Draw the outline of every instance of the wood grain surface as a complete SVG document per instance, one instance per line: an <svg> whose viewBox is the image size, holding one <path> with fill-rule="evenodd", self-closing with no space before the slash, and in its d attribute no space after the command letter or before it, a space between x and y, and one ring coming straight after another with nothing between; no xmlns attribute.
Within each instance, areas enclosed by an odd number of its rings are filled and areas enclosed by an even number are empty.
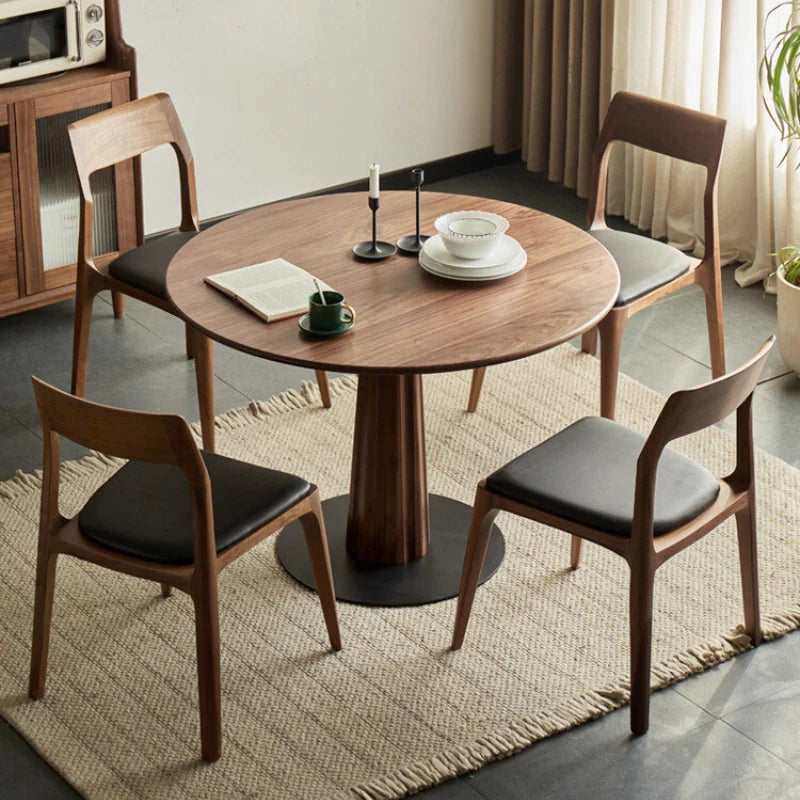
<svg viewBox="0 0 800 800"><path fill-rule="evenodd" d="M569 223L530 208L490 199L423 191L421 205L422 232L432 234L435 217L454 210L479 209L501 214L510 221L509 235L517 239L528 254L528 265L519 273L497 281L466 283L438 278L423 271L415 257L396 255L379 262L361 262L351 252L352 245L371 237L371 218L366 193L339 194L282 202L247 212L202 232L178 252L167 272L167 290L178 311L214 339L236 348L268 359L309 367L355 373L431 373L481 366L525 357L557 345L594 326L610 309L620 288L617 267L609 253L590 236ZM229 298L203 282L204 276L281 256L331 284L357 309L357 321L352 331L331 339L314 339L298 330L297 317L267 324ZM414 193L410 192L382 192L377 237L391 242L414 229Z"/></svg>

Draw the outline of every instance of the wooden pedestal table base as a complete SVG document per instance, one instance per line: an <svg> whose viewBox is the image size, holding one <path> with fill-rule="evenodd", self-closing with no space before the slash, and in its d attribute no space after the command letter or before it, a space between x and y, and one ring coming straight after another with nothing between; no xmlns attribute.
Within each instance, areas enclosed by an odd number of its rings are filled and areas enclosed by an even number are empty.
<svg viewBox="0 0 800 800"><path fill-rule="evenodd" d="M359 377L354 438L350 493L322 503L338 599L362 604L390 606L417 605L457 596L472 511L469 505L441 496L428 494L426 468L421 375L414 374L364 374ZM298 581L311 588L316 588L301 526L290 525L280 536L277 547L280 563ZM505 549L502 536L495 525L481 579L485 581L500 567Z"/></svg>

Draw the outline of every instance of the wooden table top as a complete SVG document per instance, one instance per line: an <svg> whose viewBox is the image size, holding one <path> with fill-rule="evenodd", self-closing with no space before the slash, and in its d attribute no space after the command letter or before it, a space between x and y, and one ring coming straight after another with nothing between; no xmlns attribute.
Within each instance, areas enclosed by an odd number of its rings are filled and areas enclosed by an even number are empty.
<svg viewBox="0 0 800 800"><path fill-rule="evenodd" d="M441 214L456 210L479 209L501 214L511 222L508 232L527 250L528 265L515 275L495 281L468 283L438 278L422 270L415 256L396 255L379 262L361 262L351 253L352 244L371 238L371 217L366 193L336 194L278 203L247 212L207 229L184 246L174 258L167 272L167 292L182 314L212 338L240 350L277 361L314 368L354 373L429 373L463 369L518 359L555 346L594 326L614 304L619 288L618 268L608 251L582 230L562 220L523 206L490 199L423 191L421 198L421 232L434 233L433 222ZM342 293L358 314L353 330L336 337L317 340L300 331L297 317L267 324L233 300L203 282L205 275L281 257L309 271ZM414 231L414 193L410 192L382 192L378 221L378 238L390 242Z"/></svg>

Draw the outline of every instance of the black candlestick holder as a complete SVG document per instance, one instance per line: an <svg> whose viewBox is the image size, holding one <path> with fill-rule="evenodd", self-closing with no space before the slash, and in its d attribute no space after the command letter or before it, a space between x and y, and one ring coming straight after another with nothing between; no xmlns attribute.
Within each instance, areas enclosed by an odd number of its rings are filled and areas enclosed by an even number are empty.
<svg viewBox="0 0 800 800"><path fill-rule="evenodd" d="M372 240L359 243L353 246L352 250L355 255L360 258L372 260L377 260L384 259L396 253L397 249L393 244L383 241L377 241L376 230L376 212L380 205L379 198L369 197L369 206L372 211Z"/></svg>
<svg viewBox="0 0 800 800"><path fill-rule="evenodd" d="M411 171L412 183L416 190L416 234L402 237L397 242L397 247L401 253L409 255L415 255L421 251L424 243L430 237L426 235L420 235L420 190L424 180L424 170L420 168L416 168Z"/></svg>

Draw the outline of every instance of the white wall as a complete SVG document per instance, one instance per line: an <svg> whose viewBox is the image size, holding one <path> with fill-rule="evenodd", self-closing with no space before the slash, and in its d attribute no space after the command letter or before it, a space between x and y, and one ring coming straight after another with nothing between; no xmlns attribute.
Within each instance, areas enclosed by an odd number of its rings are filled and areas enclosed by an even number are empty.
<svg viewBox="0 0 800 800"><path fill-rule="evenodd" d="M493 28L491 0L120 0L124 38L138 50L140 96L163 90L173 96L195 156L201 219L265 202L366 177L369 162L379 161L384 172L490 145ZM147 232L164 229L178 222L176 176L169 153L159 151L145 159L145 220Z"/></svg>

